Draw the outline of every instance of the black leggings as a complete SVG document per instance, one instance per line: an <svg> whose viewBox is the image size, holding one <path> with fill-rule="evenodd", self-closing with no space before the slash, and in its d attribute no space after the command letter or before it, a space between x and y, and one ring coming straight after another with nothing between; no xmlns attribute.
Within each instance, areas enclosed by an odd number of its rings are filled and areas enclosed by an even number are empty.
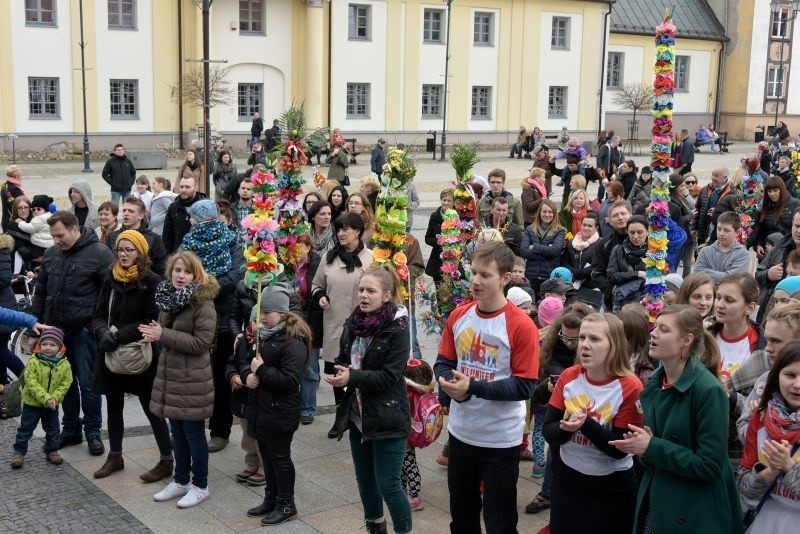
<svg viewBox="0 0 800 534"><path fill-rule="evenodd" d="M110 452L122 452L122 444L124 432L124 420L123 413L125 393L106 394L108 430ZM169 430L166 421L156 416L149 409L150 393L138 396L139 401L150 424L160 453L162 457L172 456L172 445Z"/></svg>
<svg viewBox="0 0 800 534"><path fill-rule="evenodd" d="M333 386L333 391L335 400L335 404L338 406L341 402L343 400L345 389L344 387L339 387ZM335 363L326 361L324 363L324 374L336 375L336 371L334 367Z"/></svg>
<svg viewBox="0 0 800 534"><path fill-rule="evenodd" d="M269 431L267 439L257 439L260 454L262 459L267 488L271 488L277 496L290 497L294 495L295 477L295 469L291 457L291 444L294 432L287 432Z"/></svg>
<svg viewBox="0 0 800 534"><path fill-rule="evenodd" d="M219 332L216 347L212 355L212 370L214 385L214 396L213 411L209 422L210 436L229 439L231 431L233 419L231 407L231 388L226 376L226 363L233 349L234 336L229 332Z"/></svg>

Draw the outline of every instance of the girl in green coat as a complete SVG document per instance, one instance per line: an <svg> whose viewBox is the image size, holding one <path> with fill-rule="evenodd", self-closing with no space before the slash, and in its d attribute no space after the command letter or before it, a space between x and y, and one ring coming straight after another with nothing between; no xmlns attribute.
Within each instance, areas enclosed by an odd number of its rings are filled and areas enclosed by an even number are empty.
<svg viewBox="0 0 800 534"><path fill-rule="evenodd" d="M661 362L661 366L653 373L640 397L646 425L642 428L631 425L625 439L612 442L621 451L638 455L647 469L640 483L634 528L635 533L666 533L695 532L729 534L743 531L742 516L738 492L727 455L729 404L728 397L717 378L708 369L719 369L719 352L713 339L703 328L702 319L695 309L687 305L667 306L661 313L651 334L650 357Z"/></svg>

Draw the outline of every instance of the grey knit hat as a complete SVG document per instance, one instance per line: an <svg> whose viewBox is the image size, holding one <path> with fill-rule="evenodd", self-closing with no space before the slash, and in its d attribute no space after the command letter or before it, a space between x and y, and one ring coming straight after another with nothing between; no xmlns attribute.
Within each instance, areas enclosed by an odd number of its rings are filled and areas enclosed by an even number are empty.
<svg viewBox="0 0 800 534"><path fill-rule="evenodd" d="M208 199L203 199L192 204L189 208L189 216L199 223L208 220L212 220L218 218L218 211L216 203L212 200Z"/></svg>
<svg viewBox="0 0 800 534"><path fill-rule="evenodd" d="M287 288L280 285L270 286L263 289L261 296L261 309L264 311L272 311L281 313L285 313L289 311L290 298Z"/></svg>

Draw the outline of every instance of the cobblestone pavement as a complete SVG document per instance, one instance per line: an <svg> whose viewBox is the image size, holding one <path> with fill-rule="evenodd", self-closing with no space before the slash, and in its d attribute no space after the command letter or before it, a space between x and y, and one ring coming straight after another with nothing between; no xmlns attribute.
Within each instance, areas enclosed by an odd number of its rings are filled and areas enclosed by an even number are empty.
<svg viewBox="0 0 800 534"><path fill-rule="evenodd" d="M31 439L23 468L12 470L9 463L17 426L17 419L0 420L0 531L25 533L58 532L148 533L153 532L107 495L98 489L67 462L57 467L47 463L41 450L44 440L36 437Z"/></svg>

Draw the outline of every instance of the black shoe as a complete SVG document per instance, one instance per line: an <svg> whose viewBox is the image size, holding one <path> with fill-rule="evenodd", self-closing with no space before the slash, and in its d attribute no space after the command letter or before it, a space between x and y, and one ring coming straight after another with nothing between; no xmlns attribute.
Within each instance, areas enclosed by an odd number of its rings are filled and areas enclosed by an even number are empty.
<svg viewBox="0 0 800 534"><path fill-rule="evenodd" d="M525 512L529 514L534 514L542 511L546 509L550 508L550 499L539 493L534 498L525 508Z"/></svg>
<svg viewBox="0 0 800 534"><path fill-rule="evenodd" d="M276 500L276 508L260 521L262 525L278 525L294 518L297 514L297 510L293 499L293 495L288 496L278 496Z"/></svg>
<svg viewBox="0 0 800 534"><path fill-rule="evenodd" d="M273 512L276 506L276 495L271 489L265 489L265 496L262 503L246 511L248 516L254 517L267 515Z"/></svg>
<svg viewBox="0 0 800 534"><path fill-rule="evenodd" d="M306 425L312 424L314 420L314 416L312 415L301 415L301 416L300 420L301 424Z"/></svg>
<svg viewBox="0 0 800 534"><path fill-rule="evenodd" d="M68 435L62 433L59 438L59 449L74 445L78 445L82 443L83 439L81 435Z"/></svg>
<svg viewBox="0 0 800 534"><path fill-rule="evenodd" d="M337 428L334 426L328 431L327 436L330 439L337 439L339 435Z"/></svg>
<svg viewBox="0 0 800 534"><path fill-rule="evenodd" d="M564 185L563 179L562 181L560 181L556 184L554 184L558 187L563 187Z"/></svg>
<svg viewBox="0 0 800 534"><path fill-rule="evenodd" d="M105 449L102 440L96 436L91 437L87 437L87 441L88 445L89 453L94 456L99 456L105 453Z"/></svg>

